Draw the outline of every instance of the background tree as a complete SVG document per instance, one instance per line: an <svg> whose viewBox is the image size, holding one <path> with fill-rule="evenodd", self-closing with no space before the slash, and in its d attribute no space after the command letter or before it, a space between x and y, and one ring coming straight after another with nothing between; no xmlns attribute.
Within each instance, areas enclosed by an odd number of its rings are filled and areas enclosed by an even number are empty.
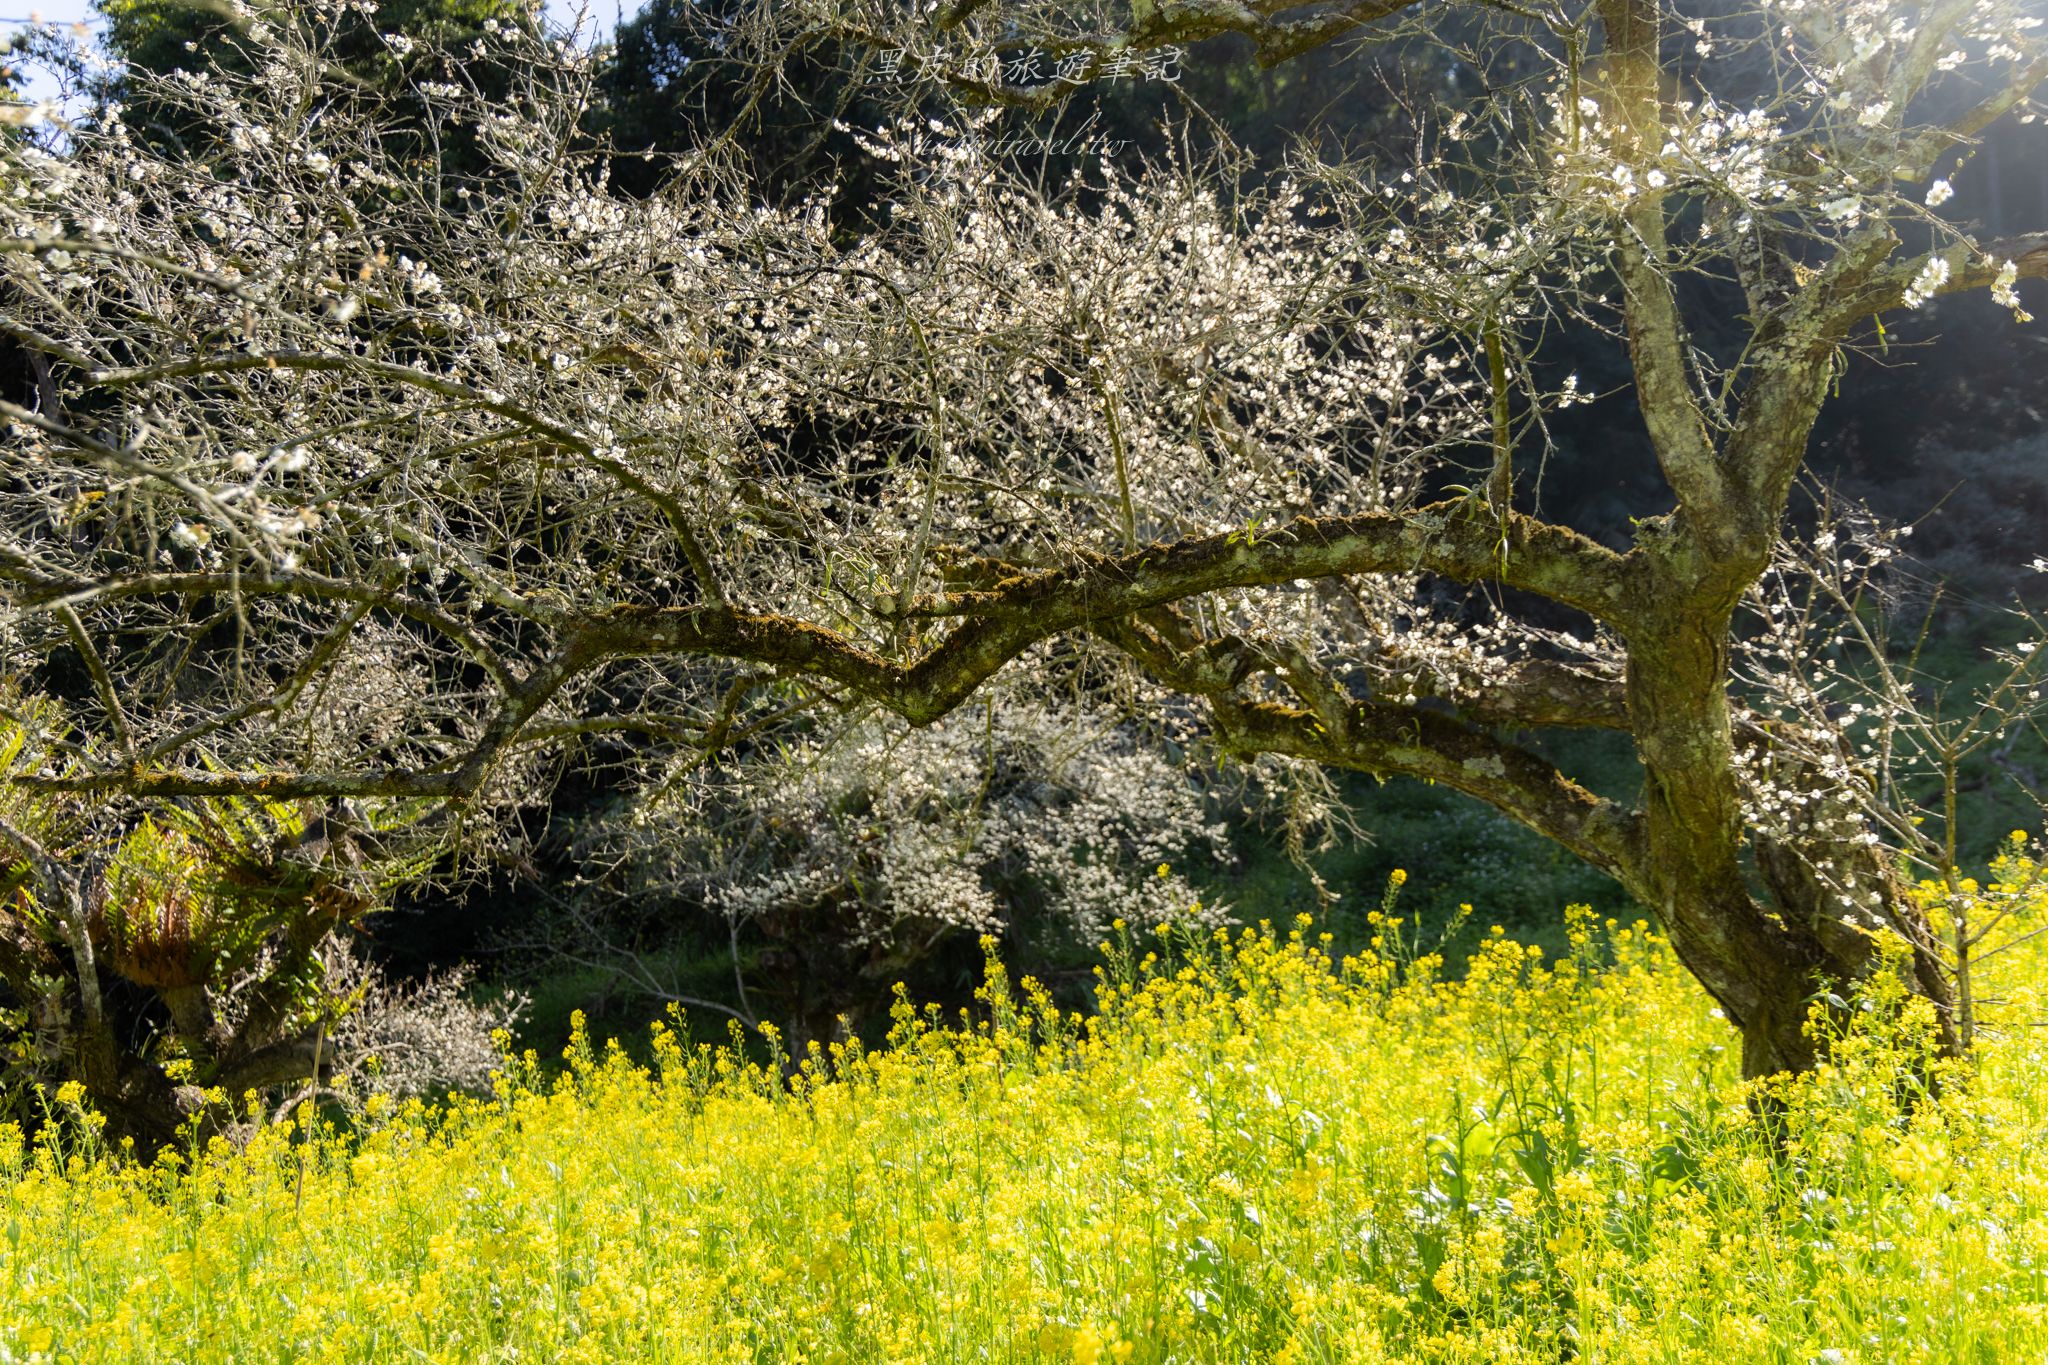
<svg viewBox="0 0 2048 1365"><path fill-rule="evenodd" d="M764 8L747 0L651 0L619 25L603 58L596 126L619 154L614 183L640 194L664 178L671 163L716 140L733 147L758 191L778 203L811 196L827 181L834 183L836 212L859 217L886 203L888 178L855 134L886 122L908 99L942 115L948 102L898 50L875 47L830 25L763 33ZM1405 156L1413 134L1419 66L1442 80L1447 59L1441 48L1418 47L1384 60L1370 51L1359 61L1335 45L1311 50L1292 63L1261 69L1246 61L1241 39L1225 32L1191 49L1133 64L1128 78L1096 85L1089 98L1018 111L1003 127L1013 162L1037 164L1046 145L1136 168L1170 141L1199 157L1227 148L1263 173L1276 170L1304 138L1335 157L1367 147L1379 155ZM1029 65L1035 58L1020 47L1011 60ZM1036 65L1052 70L1047 54L1037 54ZM777 55L764 65L763 45Z"/></svg>
<svg viewBox="0 0 2048 1365"><path fill-rule="evenodd" d="M10 130L8 136L19 136L17 129L27 125L37 117L33 107L22 95L25 74L18 63L19 50L26 35L10 29L0 32L0 112L0 123Z"/></svg>
<svg viewBox="0 0 2048 1365"><path fill-rule="evenodd" d="M1878 314L1975 288L2018 308L2018 281L2048 273L2048 242L1977 240L1935 214L1953 156L2048 77L2023 8L1939 8L1907 34L1886 6L1806 3L1671 29L1649 3L1503 17L1485 38L1492 95L1427 133L1404 178L1353 165L1306 167L1294 184L1229 191L1206 166L1025 184L985 154L998 112L929 113L861 136L893 176L881 226L846 235L821 203L762 209L710 153L642 200L604 196L605 159L586 142L588 69L521 30L491 35L519 97L486 105L460 83L420 85L432 114L475 126L491 173L436 187L386 174L379 110L321 100L318 7L280 29L249 79L160 85L228 149L202 170L106 131L35 176L4 255L30 306L8 330L62 364L49 408L10 407L5 576L31 655L73 650L85 694L78 770L26 779L44 792L447 800L470 838L566 759L623 735L708 747L757 714L764 672L817 699L936 722L1028 650L1036 673L1125 656L1124 705L1193 723L1222 751L1428 778L1486 801L1612 875L1662 918L1680 955L1742 1030L1752 1073L1809 1063L1808 1001L1893 959L1916 991L1947 1004L1936 947L1843 765L1769 762L1771 696L1731 693L1738 614L1770 567L1811 428L1839 362ZM982 100L1049 103L1059 92L1004 84L990 57L1018 41L1058 47L1085 84L1128 55L1232 31L1273 60L1340 38L1387 11L1350 6L1274 13L1188 4L1111 12L775 8L771 17L911 54L946 87ZM1669 491L1618 548L1530 511L1549 415L1588 396L1527 360L1545 327L1611 328L1626 339L1642 445ZM1593 794L1513 734L1546 726L1625 732L1646 772L1641 805ZM1686 324L1687 279L1733 271L1747 299L1739 347L1707 346ZM1724 69L1712 45L1764 54Z"/></svg>
<svg viewBox="0 0 2048 1365"><path fill-rule="evenodd" d="M265 22L265 7L214 0L104 0L97 8L106 21L105 40L113 56L128 66L156 74L246 65L241 42L251 25ZM534 22L536 7L516 0L381 0L370 13L359 11L342 19L333 56L351 67L351 74L366 79L403 77L405 49L388 41L393 34L425 47L459 50L482 34L484 22Z"/></svg>
<svg viewBox="0 0 2048 1365"><path fill-rule="evenodd" d="M418 166L430 158L447 170L474 169L478 162L461 127L438 127L416 93L420 81L474 80L480 93L503 98L511 85L487 63L466 64L461 59L494 25L505 24L538 29L542 15L533 0L382 0L377 4L338 13L322 28L320 52L335 99L345 91L378 101L386 118L413 124L414 138L388 137L385 148L399 166ZM245 75L259 65L270 25L291 20L292 6L234 0L102 0L103 47L112 64L99 84L99 98L122 101L131 135L168 140L194 155L207 155L212 128L189 117L182 102L155 100L153 82L131 76L165 77L172 73Z"/></svg>
<svg viewBox="0 0 2048 1365"><path fill-rule="evenodd" d="M654 999L703 1006L647 951L673 941L679 909L703 907L727 927L739 976L735 1014L749 1022L779 1021L793 1050L838 1033L840 1016L886 1015L896 983L952 943L966 948L982 935L1007 935L1055 961L1076 941L1094 946L1120 922L1148 931L1170 923L1214 928L1228 912L1188 879L1229 860L1219 805L1156 734L1103 707L1079 712L1067 701L999 690L921 729L885 712L857 709L835 724L782 734L740 760L713 763L688 750L643 790L579 822L574 859L584 886L553 915L502 931L516 945L599 970ZM766 944L756 961L742 965L738 944L742 927Z"/></svg>

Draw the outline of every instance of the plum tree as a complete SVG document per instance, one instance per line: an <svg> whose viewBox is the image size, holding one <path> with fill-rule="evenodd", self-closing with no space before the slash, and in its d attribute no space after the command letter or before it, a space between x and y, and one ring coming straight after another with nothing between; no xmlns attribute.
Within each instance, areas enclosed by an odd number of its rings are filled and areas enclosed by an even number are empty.
<svg viewBox="0 0 2048 1365"><path fill-rule="evenodd" d="M1033 178L991 153L1006 104L1045 105L1209 36L1237 33L1268 61L1405 19L1397 4L943 5L817 2L765 7L736 38L775 54L816 35L917 77L904 116L858 134L893 175L873 226L847 231L817 198L783 209L753 203L715 136L646 197L608 195L606 153L585 136L591 64L570 46L495 22L415 88L437 119L471 129L486 163L392 169L377 102L338 93L319 47L340 6L291 6L247 30L266 54L249 72L154 78L153 96L220 130L204 159L137 141L113 118L57 150L12 150L0 250L14 307L0 329L50 362L38 402L11 405L0 498L0 585L21 650L82 717L67 766L14 779L40 791L186 799L240 795L445 801L472 838L571 751L618 741L725 748L737 730L797 708L939 721L999 676L1007 689L1118 659L1128 713L1226 752L1426 778L1484 800L1610 874L1661 918L1679 955L1740 1029L1752 1074L1811 1064L1810 1002L1891 962L1946 1020L1950 987L1846 735L1777 669L1734 670L1750 621L1774 614L1790 496L1841 358L1889 311L1979 289L2020 310L2019 282L2048 275L2048 235L1982 241L1938 212L1975 136L2002 117L2028 118L2048 67L2026 4L1787 0L1693 14L1648 0L1490 8L1456 37L1482 88L1423 127L1410 165L1312 164L1263 189L1206 162ZM1595 397L1530 357L1546 328L1609 330L1625 344L1642 441L1668 492L1617 546L1541 517L1536 498L1550 412ZM1515 734L1548 726L1625 732L1646 775L1640 805L1594 794ZM511 79L509 99L483 99L473 76L487 66Z"/></svg>

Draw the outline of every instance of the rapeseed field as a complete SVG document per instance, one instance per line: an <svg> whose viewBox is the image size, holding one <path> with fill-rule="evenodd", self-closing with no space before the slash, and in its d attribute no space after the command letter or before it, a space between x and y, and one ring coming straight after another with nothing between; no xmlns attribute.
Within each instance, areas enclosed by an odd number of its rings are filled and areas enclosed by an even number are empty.
<svg viewBox="0 0 2048 1365"><path fill-rule="evenodd" d="M1100 975L1100 1011L1084 1021L991 961L979 1008L963 1021L902 1001L888 1045L753 1062L655 1030L653 1066L579 1039L562 1070L510 1058L494 1098L388 1107L354 1133L275 1127L237 1151L223 1140L147 1166L98 1150L92 1119L65 1096L37 1140L0 1139L0 1362L262 1362L1050 1362L1121 1365L1173 1362L2030 1362L2048 1359L2048 1048L2040 1029L2048 957L2028 939L1982 964L1980 1042L1969 1064L1933 1066L1915 1049L1911 1008L1880 987L1850 1001L1831 1066L1761 1096L1738 1081L1737 1039L1654 933L1573 913L1570 954L1553 962L1495 933L1459 973L1405 950L1393 916L1370 952L1338 961L1312 924L1140 939L1120 930ZM1986 896L2039 885L2038 871L2015 852Z"/></svg>

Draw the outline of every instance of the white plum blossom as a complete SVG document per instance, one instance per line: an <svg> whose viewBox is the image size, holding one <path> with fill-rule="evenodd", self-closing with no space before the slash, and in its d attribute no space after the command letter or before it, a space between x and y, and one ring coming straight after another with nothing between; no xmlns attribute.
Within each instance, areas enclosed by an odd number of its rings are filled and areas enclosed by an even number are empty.
<svg viewBox="0 0 2048 1365"><path fill-rule="evenodd" d="M1014 696L993 707L971 707L921 731L872 714L733 766L694 764L655 799L585 832L588 853L618 867L619 886L636 896L686 895L741 919L801 916L854 944L918 941L943 928L996 933L1024 912L1044 916L1089 942L1119 917L1147 927L1169 923L1214 926L1227 907L1204 899L1188 879L1229 859L1224 834L1194 776L1110 716L1074 714Z"/></svg>
<svg viewBox="0 0 2048 1365"><path fill-rule="evenodd" d="M2032 321L2032 316L2022 305L2017 291L2018 269L2016 261L2006 260L2001 262L1991 287L1991 296L1994 302L2011 310L2017 321L2024 323Z"/></svg>
<svg viewBox="0 0 2048 1365"><path fill-rule="evenodd" d="M1902 301L1907 308L1918 308L1941 291L1951 278L1952 268L1948 260L1941 256L1929 256L1904 293Z"/></svg>
<svg viewBox="0 0 2048 1365"><path fill-rule="evenodd" d="M1514 785L1548 760L1507 746L1528 715L1629 729L1617 689L1657 680L1627 666L1642 618L1715 595L1609 590L1717 558L1670 548L1714 523L1758 565L1796 474L1834 353L1895 298L1916 308L2004 254L1991 290L2008 307L2041 258L1930 218L1935 170L1973 132L1937 120L1980 86L2019 108L2031 90L2019 0L1908 10L1890 0L1762 0L1772 61L1731 63L1733 30L1681 74L1660 51L1598 63L1545 23L1515 29L1486 60L1514 61L1513 106L1484 93L1389 164L1298 160L1268 183L1234 181L1224 160L1038 174L1007 159L1000 112L922 90L853 135L873 163L872 212L849 215L829 191L771 204L720 142L694 149L644 198L614 193L587 60L523 26L489 23L472 51L405 54L426 117L467 132L480 168L435 164L394 110L334 89L319 49L335 0L275 7L253 70L132 79L208 141L204 159L170 153L109 117L54 148L7 139L0 237L10 336L49 362L34 399L0 406L0 579L23 650L84 648L94 685L75 705L98 790L214 791L289 773L309 791L465 803L465 832L515 811L556 773L584 762L618 773L651 821L635 837L708 852L685 871L735 915L843 903L869 931L994 923L1009 870L1024 868L1078 925L1121 896L1166 914L1189 888L1131 873L1200 843L1187 777L1213 751L1410 772L1471 791L1646 887L1694 864L1642 856L1628 809L1556 781ZM1540 363L1551 336L1574 331L1628 338L1646 440L1631 452L1672 486L1625 551L1540 519L1553 412L1596 399ZM1038 32L1087 50L1096 18L1053 0L949 7L863 5L859 44L889 41L923 72ZM1758 822L1856 802L1853 764L1820 752L1736 775ZM853 0L740 7L767 34L839 32ZM1718 683L1670 701L1707 738L1657 749L1673 765L1728 740ZM1757 345L1700 345L1694 279L1734 282L1748 305L1714 321ZM1740 699L1752 716L1813 715L1807 683L1760 668ZM1268 5L1172 4L1160 19L1277 32ZM483 100L461 68L476 60L520 73L519 99ZM1458 762L1409 736L1442 724L1472 749ZM1145 847L1136 812L1185 834L1180 851ZM782 824L736 834L733 810L773 811ZM1814 838L1867 848L1849 815ZM1739 829L1734 796L1693 828ZM1725 766L1683 789L1727 794Z"/></svg>

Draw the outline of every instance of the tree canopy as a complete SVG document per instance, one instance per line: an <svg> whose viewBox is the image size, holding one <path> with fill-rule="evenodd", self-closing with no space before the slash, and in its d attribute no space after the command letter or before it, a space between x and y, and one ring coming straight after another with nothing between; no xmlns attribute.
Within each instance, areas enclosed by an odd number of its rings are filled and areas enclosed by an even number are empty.
<svg viewBox="0 0 2048 1365"><path fill-rule="evenodd" d="M104 124L62 151L9 151L26 193L3 206L8 335L47 359L52 381L34 404L8 403L0 575L15 645L70 708L26 790L145 798L427 802L432 831L473 839L566 763L609 754L644 777L650 748L715 755L801 715L934 725L974 698L1033 701L1053 689L1120 710L1136 734L1264 766L1411 774L1470 793L1606 871L1661 917L1681 957L1740 1027L1752 1072L1808 1064L1807 1006L1833 982L1895 966L1951 1032L1954 993L1924 919L1899 893L1895 855L1931 856L1874 766L1894 761L1899 718L1870 707L1844 721L1814 621L1856 619L1854 594L1891 552L1881 538L1786 539L1788 499L1845 352L1875 339L1882 316L1972 289L2022 311L2021 282L2048 275L2048 234L1986 241L1940 213L1975 138L2002 118L2031 118L2048 62L2025 4L1794 0L1699 12L1642 0L1479 11L1431 36L1398 4L901 5L813 0L746 11L729 36L758 83L821 51L895 113L848 133L877 167L884 212L849 230L830 192L767 203L718 130L681 153L670 178L615 195L589 58L522 25L484 20L465 64L413 84L419 117L343 91L323 50L353 10L312 4L250 31L250 68L135 78L213 142L205 157ZM1220 36L1269 64L1361 38L1452 54L1461 76L1398 169L1308 158L1270 182L1192 154L1039 175L998 150L1006 107L1040 109ZM1641 435L1611 458L1654 467L1664 490L1617 545L1541 514L1550 416L1588 401L1632 402ZM1552 726L1625 732L1646 773L1640 801L1593 793L1522 736ZM1570 328L1621 339L1631 372L1618 400L1534 363L1543 337ZM420 150L419 122L469 132L480 166ZM2015 651L2010 696L2024 710L2035 655ZM508 75L507 99L463 76L481 64Z"/></svg>

